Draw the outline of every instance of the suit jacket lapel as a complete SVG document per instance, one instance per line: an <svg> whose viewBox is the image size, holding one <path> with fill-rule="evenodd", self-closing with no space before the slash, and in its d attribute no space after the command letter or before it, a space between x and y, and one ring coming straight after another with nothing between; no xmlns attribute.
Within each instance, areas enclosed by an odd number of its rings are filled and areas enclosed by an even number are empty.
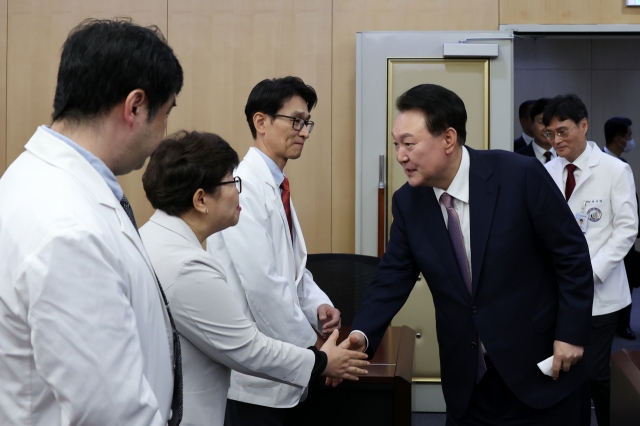
<svg viewBox="0 0 640 426"><path fill-rule="evenodd" d="M499 189L499 185L490 180L493 171L489 165L484 159L481 154L471 149L468 149L470 156L469 191L471 256L472 272L472 290L475 297L477 289L479 278L481 274L485 250L493 217L496 202Z"/></svg>
<svg viewBox="0 0 640 426"><path fill-rule="evenodd" d="M457 289L465 301L470 302L471 298L463 281L450 238L447 229L445 225L441 208L434 194L433 188L425 187L420 189L421 193L421 197L424 202L424 227L429 239L433 243L441 263L445 270L449 271L452 283Z"/></svg>

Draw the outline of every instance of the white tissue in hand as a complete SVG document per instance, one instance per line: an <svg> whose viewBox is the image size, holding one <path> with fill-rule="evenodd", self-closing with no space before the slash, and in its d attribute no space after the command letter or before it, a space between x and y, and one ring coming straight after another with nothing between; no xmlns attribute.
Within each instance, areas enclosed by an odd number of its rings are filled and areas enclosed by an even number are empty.
<svg viewBox="0 0 640 426"><path fill-rule="evenodd" d="M542 373L548 376L552 376L553 355L548 358L542 361L537 364Z"/></svg>

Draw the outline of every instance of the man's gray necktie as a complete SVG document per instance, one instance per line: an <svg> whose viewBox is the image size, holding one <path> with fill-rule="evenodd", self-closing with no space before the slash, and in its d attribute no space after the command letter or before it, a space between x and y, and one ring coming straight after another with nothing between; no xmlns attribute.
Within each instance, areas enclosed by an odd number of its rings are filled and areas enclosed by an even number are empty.
<svg viewBox="0 0 640 426"><path fill-rule="evenodd" d="M156 281L164 302L172 329L174 354L174 385L172 402L171 406L172 414L171 418L168 422L168 426L178 426L182 420L183 412L183 388L181 351L178 333L172 316L170 310L168 302L162 287L159 282L157 276L155 276ZM138 229L132 208L125 195L120 201L121 205L137 231Z"/></svg>
<svg viewBox="0 0 640 426"><path fill-rule="evenodd" d="M469 264L469 260L466 251L459 217L454 207L453 197L447 193L443 193L440 198L447 211L448 217L448 231L449 235L463 280L468 292L472 297L472 282ZM487 370L481 347L481 343L479 340L477 344L478 356L478 363L476 381L478 384Z"/></svg>

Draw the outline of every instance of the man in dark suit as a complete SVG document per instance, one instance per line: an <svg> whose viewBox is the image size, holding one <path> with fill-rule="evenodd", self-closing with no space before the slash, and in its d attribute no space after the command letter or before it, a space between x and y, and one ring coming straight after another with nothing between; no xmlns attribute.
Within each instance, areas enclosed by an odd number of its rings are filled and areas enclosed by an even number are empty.
<svg viewBox="0 0 640 426"><path fill-rule="evenodd" d="M605 133L606 146L602 150L626 163L627 161L620 156L624 153L629 153L635 148L635 143L632 137L632 122L629 118L623 117L613 117L606 121L604 129ZM625 268L629 284L630 292L635 287L640 287L640 252L636 251L632 246L629 252L624 259ZM632 305L631 304L619 311L616 333L625 339L632 340L636 338L635 332L630 328L630 320Z"/></svg>
<svg viewBox="0 0 640 426"><path fill-rule="evenodd" d="M536 158L543 164L545 164L558 156L545 135L546 127L542 121L545 106L549 103L549 98L543 98L536 100L530 110L531 126L531 132L533 136L533 142L523 148L516 151L519 154Z"/></svg>
<svg viewBox="0 0 640 426"><path fill-rule="evenodd" d="M514 152L519 150L532 143L533 135L531 131L531 127L532 123L530 116L530 112L535 100L527 100L520 105L519 110L519 121L523 131L522 135L514 140Z"/></svg>
<svg viewBox="0 0 640 426"><path fill-rule="evenodd" d="M515 424L574 425L589 417L585 362L581 359L589 334L593 293L593 277L587 244L564 198L539 161L504 151L475 151L464 146L467 116L463 101L454 93L438 85L424 84L411 89L397 99L399 114L392 131L397 158L409 179L393 196L393 222L387 249L352 326L354 331L344 345L374 354L389 323L408 298L420 272L424 275L434 299L443 388L447 409L447 425L510 425ZM552 378L543 374L536 364L553 356Z"/></svg>

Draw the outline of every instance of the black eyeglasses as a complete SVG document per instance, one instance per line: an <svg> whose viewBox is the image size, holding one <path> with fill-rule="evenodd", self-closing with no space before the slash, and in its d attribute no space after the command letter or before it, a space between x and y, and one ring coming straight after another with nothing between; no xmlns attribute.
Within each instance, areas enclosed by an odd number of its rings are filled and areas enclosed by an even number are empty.
<svg viewBox="0 0 640 426"><path fill-rule="evenodd" d="M285 115L277 114L267 114L273 117L277 117L286 118L292 120L292 128L297 131L300 131L306 125L309 133L313 132L312 131L314 126L314 122L309 120L304 120L298 117L294 117Z"/></svg>
<svg viewBox="0 0 640 426"><path fill-rule="evenodd" d="M234 183L236 186L237 191L238 189L238 193L241 193L242 189L242 182L240 177L239 176L235 176L232 181L225 181L221 182L214 186L218 186L226 184L230 184Z"/></svg>

